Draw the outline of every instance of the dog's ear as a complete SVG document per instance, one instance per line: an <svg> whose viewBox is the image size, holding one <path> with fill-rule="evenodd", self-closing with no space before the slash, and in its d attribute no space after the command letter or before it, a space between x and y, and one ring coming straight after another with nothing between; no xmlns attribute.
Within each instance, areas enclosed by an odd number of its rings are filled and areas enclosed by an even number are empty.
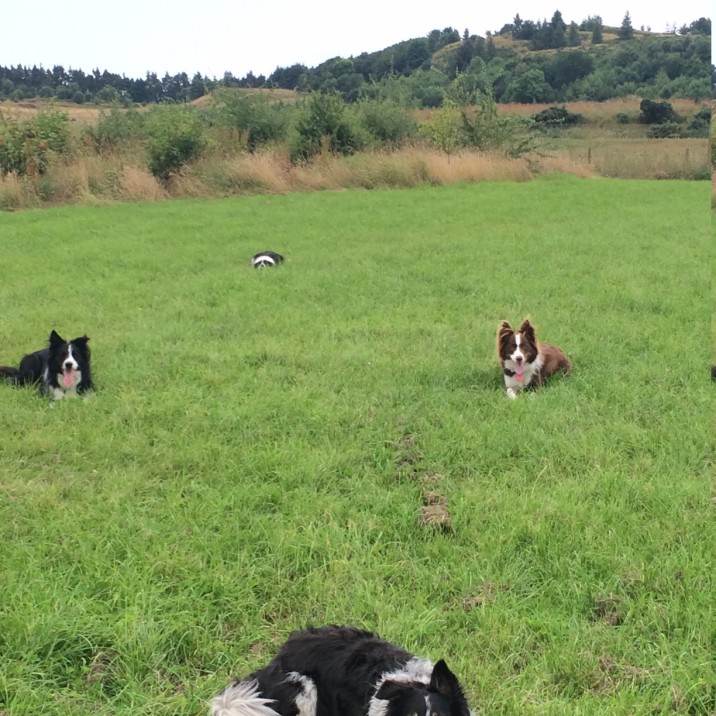
<svg viewBox="0 0 716 716"><path fill-rule="evenodd" d="M503 337L510 335L514 332L509 322L507 321L502 321L498 328L497 337L500 342L505 338Z"/></svg>
<svg viewBox="0 0 716 716"><path fill-rule="evenodd" d="M89 341L89 337L85 335L76 338L71 342L86 346L87 342Z"/></svg>
<svg viewBox="0 0 716 716"><path fill-rule="evenodd" d="M497 336L497 347L498 355L501 351L501 348L507 338L513 334L513 330L510 324L506 321L502 321L498 327Z"/></svg>
<svg viewBox="0 0 716 716"><path fill-rule="evenodd" d="M50 334L49 338L49 342L51 346L52 345L60 343L64 343L64 339L53 329Z"/></svg>
<svg viewBox="0 0 716 716"><path fill-rule="evenodd" d="M534 327L533 327L528 319L525 319L522 323L518 331L523 334L527 340L536 345L536 339Z"/></svg>
<svg viewBox="0 0 716 716"><path fill-rule="evenodd" d="M449 669L445 661L441 659L434 666L430 682L430 689L440 694L446 698L451 699L462 695L462 691L458 679Z"/></svg>

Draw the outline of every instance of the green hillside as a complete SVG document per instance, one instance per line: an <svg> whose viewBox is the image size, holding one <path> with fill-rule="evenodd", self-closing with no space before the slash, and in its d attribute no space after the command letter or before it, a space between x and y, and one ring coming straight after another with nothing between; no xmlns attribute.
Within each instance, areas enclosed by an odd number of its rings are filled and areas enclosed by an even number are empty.
<svg viewBox="0 0 716 716"><path fill-rule="evenodd" d="M458 99L475 92L490 92L498 102L544 102L611 99L633 95L654 99L687 98L699 101L711 95L711 20L702 17L667 34L632 28L627 21L620 27L603 26L598 16L579 21L565 20L557 10L549 21L522 20L517 16L499 30L484 37L448 28L432 31L425 36L402 41L380 51L348 57L328 58L314 68L298 63L288 67L278 67L269 77L248 74L241 79L226 71L220 79L184 72L162 78L149 70L144 78L131 78L106 70L87 73L80 69L29 67L0 67L0 99L23 100L38 97L85 103L130 103L185 102L198 99L218 87L259 88L340 93L347 103L374 96L399 101L414 107L438 107L447 99Z"/></svg>

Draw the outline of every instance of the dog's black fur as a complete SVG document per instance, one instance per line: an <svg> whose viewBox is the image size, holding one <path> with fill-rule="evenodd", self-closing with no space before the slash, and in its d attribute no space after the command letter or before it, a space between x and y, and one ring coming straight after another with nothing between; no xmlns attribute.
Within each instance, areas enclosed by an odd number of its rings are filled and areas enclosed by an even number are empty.
<svg viewBox="0 0 716 716"><path fill-rule="evenodd" d="M458 680L442 659L435 664L421 659L369 632L356 628L331 625L292 633L277 655L268 665L233 683L212 701L212 716L354 716L470 716L470 710Z"/></svg>
<svg viewBox="0 0 716 716"><path fill-rule="evenodd" d="M22 358L18 367L0 366L0 375L19 385L39 384L42 393L58 399L70 395L79 395L93 388L90 361L90 351L87 344L89 339L86 335L66 341L53 329L48 339L48 347L26 355Z"/></svg>
<svg viewBox="0 0 716 716"><path fill-rule="evenodd" d="M260 268L276 266L284 261L284 257L279 253L272 251L263 251L254 255L251 260L251 265L255 268Z"/></svg>

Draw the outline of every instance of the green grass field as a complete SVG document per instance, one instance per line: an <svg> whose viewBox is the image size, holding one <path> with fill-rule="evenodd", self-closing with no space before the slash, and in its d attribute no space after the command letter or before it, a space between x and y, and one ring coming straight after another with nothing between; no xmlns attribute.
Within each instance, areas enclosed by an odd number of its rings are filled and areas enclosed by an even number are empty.
<svg viewBox="0 0 716 716"><path fill-rule="evenodd" d="M97 389L89 398L48 403L32 390L0 385L0 710L1 716L199 716L227 681L264 663L292 629L329 622L363 625L427 658L447 658L479 714L712 714L716 708L711 615L713 596L712 424L709 185L705 183L556 179L522 183L498 183L376 192L343 192L57 209L0 215L0 364L16 363L24 352L42 347L52 327L65 336L90 335ZM494 353L497 322L527 317L536 324L539 337L564 347L575 365L574 374L513 402L505 397ZM247 259L264 248L283 252L288 261L276 270L253 271ZM429 503L443 521L431 525L423 508Z"/></svg>

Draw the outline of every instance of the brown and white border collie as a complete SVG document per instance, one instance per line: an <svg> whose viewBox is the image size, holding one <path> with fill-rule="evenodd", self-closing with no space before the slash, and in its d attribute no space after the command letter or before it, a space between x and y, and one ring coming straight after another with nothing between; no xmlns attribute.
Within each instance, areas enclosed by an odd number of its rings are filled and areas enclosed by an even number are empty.
<svg viewBox="0 0 716 716"><path fill-rule="evenodd" d="M497 334L497 353L503 372L504 381L508 397L515 398L524 388L541 386L545 379L559 371L571 372L572 366L564 352L554 345L537 342L534 328L528 320L524 320L518 329L514 330L507 321L501 322Z"/></svg>

